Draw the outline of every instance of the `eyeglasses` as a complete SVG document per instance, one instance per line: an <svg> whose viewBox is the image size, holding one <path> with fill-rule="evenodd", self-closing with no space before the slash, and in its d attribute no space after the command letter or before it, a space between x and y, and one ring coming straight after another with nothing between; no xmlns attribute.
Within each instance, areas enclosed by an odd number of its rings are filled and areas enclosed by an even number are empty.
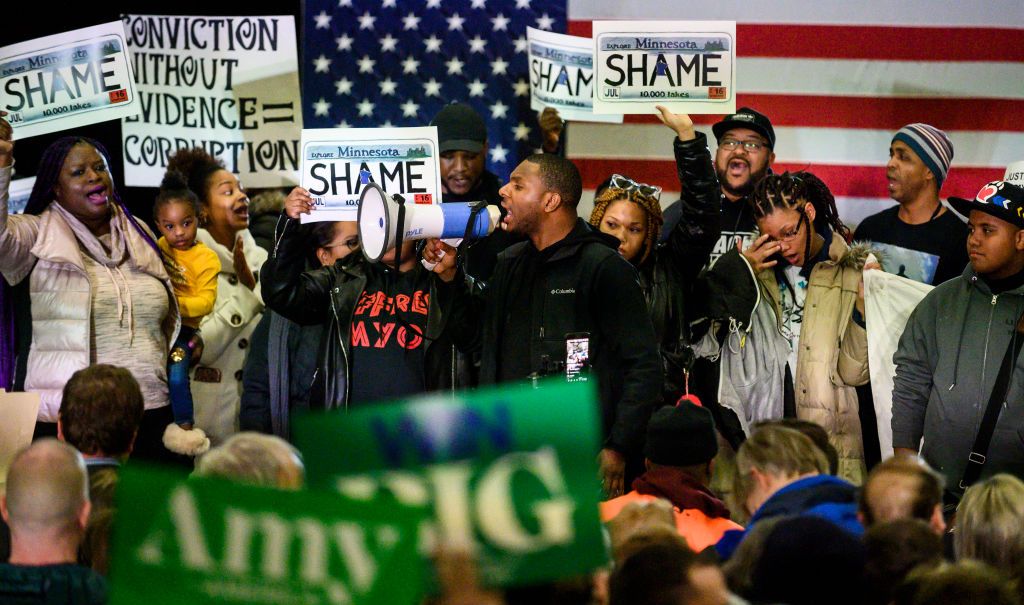
<svg viewBox="0 0 1024 605"><path fill-rule="evenodd" d="M742 145L745 150L752 152L758 152L768 146L760 141L740 141L732 139L726 139L719 142L719 148L721 148L729 151L733 151L737 149Z"/></svg>
<svg viewBox="0 0 1024 605"><path fill-rule="evenodd" d="M778 242L789 243L795 240L799 235L802 229L806 216L805 212L799 211L800 217L796 226L793 228L780 233L778 238L771 238Z"/></svg>
<svg viewBox="0 0 1024 605"><path fill-rule="evenodd" d="M354 251L360 247L360 243L358 238L349 238L342 242L327 244L329 245L322 246L322 248L328 249L340 246L345 246Z"/></svg>
<svg viewBox="0 0 1024 605"><path fill-rule="evenodd" d="M637 182L627 177L617 174L613 174L609 180L609 186L626 191L636 190L643 194L654 198L660 201L660 195L663 189L659 186L654 186Z"/></svg>

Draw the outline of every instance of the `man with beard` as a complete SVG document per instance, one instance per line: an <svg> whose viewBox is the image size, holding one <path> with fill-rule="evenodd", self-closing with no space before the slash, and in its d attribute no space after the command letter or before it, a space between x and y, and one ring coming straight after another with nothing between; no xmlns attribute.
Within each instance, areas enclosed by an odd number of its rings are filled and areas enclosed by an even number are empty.
<svg viewBox="0 0 1024 605"><path fill-rule="evenodd" d="M497 176L485 168L487 153L487 128L483 118L469 105L462 103L451 103L442 108L429 124L437 128L439 147L443 202L459 202L484 201L489 205L500 205L501 199L499 192L501 184ZM491 235L471 245L464 261L467 274L478 280L488 280L493 271L498 253L519 240L505 231L497 230Z"/></svg>
<svg viewBox="0 0 1024 605"><path fill-rule="evenodd" d="M891 141L886 172L889 196L900 204L864 219L855 231L854 239L888 244L920 252L939 258L932 282L937 285L960 275L968 261L965 244L967 229L962 220L944 206L939 198L939 191L948 172L953 155L952 143L944 132L930 125L918 123L908 125L899 130Z"/></svg>

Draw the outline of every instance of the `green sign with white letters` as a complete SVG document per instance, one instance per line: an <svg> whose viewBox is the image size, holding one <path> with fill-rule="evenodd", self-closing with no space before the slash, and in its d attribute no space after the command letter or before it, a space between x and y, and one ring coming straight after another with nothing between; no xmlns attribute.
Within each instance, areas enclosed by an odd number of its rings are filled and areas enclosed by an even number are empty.
<svg viewBox="0 0 1024 605"><path fill-rule="evenodd" d="M178 475L134 465L122 469L117 492L118 505L111 543L110 605L248 604L311 605L415 605L423 596L423 564L416 549L418 528L427 511L406 506L385 497L370 501L354 501L331 492L289 492L239 485L217 479L182 479Z"/></svg>
<svg viewBox="0 0 1024 605"><path fill-rule="evenodd" d="M406 401L367 406L346 412L311 413L294 418L292 427L296 445L303 453L311 486L336 489L348 498L372 500L389 493L404 504L433 507L434 515L419 527L419 549L425 557L440 543L469 549L476 553L482 582L494 586L526 584L587 573L607 561L598 512L600 487L596 457L599 450L598 403L592 382L566 383L562 378L538 386L520 385L417 398Z"/></svg>

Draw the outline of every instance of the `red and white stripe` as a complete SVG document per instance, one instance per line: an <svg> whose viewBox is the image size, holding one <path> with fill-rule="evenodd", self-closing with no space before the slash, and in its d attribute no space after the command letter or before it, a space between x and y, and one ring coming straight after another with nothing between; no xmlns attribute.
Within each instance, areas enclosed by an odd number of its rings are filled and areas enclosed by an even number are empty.
<svg viewBox="0 0 1024 605"><path fill-rule="evenodd" d="M737 21L737 106L750 106L770 117L777 132L775 171L808 169L822 177L836 195L843 218L852 223L893 203L887 196L885 169L891 136L904 125L921 121L946 131L954 144L954 159L941 196L973 197L983 183L1001 178L1007 164L1024 158L1024 49L1024 2L971 0L946 5L925 0L897 2L873 0L845 5L799 0L776 3L725 2L695 3L659 0L625 4L614 0L569 0L569 34L589 37L593 19L721 19ZM672 133L658 122L652 111L650 116L627 116L625 125L574 123L569 130L567 154L579 164L588 191L614 171L667 188L662 201L671 202L678 187L671 148ZM693 116L714 147L710 126L721 116Z"/></svg>

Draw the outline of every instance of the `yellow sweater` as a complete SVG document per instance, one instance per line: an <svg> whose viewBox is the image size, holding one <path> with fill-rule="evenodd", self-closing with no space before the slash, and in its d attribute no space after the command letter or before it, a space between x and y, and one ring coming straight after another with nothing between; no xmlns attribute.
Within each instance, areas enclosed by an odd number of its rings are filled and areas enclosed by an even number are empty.
<svg viewBox="0 0 1024 605"><path fill-rule="evenodd" d="M163 253L164 263L172 282L178 303L183 324L194 328L198 327L201 319L213 310L218 288L217 278L221 268L220 262L215 252L199 241L193 247L185 251L177 250L170 247L165 238L161 237L157 244Z"/></svg>

